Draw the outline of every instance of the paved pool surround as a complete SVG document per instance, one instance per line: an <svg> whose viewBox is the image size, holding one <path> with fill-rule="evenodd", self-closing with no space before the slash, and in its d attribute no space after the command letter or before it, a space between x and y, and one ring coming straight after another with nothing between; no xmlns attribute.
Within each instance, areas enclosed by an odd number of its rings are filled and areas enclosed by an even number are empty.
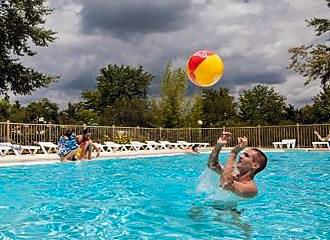
<svg viewBox="0 0 330 240"><path fill-rule="evenodd" d="M0 166L27 165L42 164L46 164L61 163L59 156L56 154L38 154L32 155L28 154L24 154L20 156L12 155L8 155L0 158ZM150 150L128 151L106 152L101 152L100 158L95 158L91 160L99 160L111 158L126 157L130 157L134 156L138 157L143 156L152 156L172 154L188 154L192 152L190 150L172 149L167 149L165 150ZM263 151L268 152L273 152L296 151L306 151L325 150L323 149L313 149L309 148L299 149L272 149L262 148ZM206 148L200 149L198 150L202 153L209 153L213 149L210 147ZM233 148L223 148L222 152L228 152ZM91 156L95 156L95 153Z"/></svg>

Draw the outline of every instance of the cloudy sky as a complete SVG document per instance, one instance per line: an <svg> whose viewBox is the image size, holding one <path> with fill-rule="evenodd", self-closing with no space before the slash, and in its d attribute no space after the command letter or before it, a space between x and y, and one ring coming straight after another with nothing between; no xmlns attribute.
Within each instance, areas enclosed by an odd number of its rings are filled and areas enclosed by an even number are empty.
<svg viewBox="0 0 330 240"><path fill-rule="evenodd" d="M308 86L304 86L304 78L286 69L289 59L288 48L315 41L312 29L306 27L305 19L316 16L329 18L329 11L324 0L279 0L275 1L265 0L50 0L48 4L55 10L48 18L47 26L58 33L56 42L52 43L49 48L40 49L38 56L28 60L28 64L44 72L61 75L60 81L48 88L37 91L32 96L16 97L22 104L45 97L65 107L69 101L76 102L80 100L80 92L84 89L93 89L96 83L95 79L100 69L109 64L143 66L145 70L156 76L151 88L150 94L158 95L159 77L167 60L171 59L175 66L184 66L188 57L197 50L204 49L215 51L222 57L225 67L224 76L213 88L228 87L233 95L238 96L241 91L260 83L272 86L281 94L287 97L287 102L298 107L310 102L320 89L318 81ZM192 84L189 88L190 92L194 91Z"/></svg>

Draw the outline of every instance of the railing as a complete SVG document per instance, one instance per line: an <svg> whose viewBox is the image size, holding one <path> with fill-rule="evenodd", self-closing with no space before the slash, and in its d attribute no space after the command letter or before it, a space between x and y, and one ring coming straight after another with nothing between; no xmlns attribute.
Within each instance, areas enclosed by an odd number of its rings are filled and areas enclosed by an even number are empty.
<svg viewBox="0 0 330 240"><path fill-rule="evenodd" d="M207 142L214 145L217 139L224 130L232 133L233 140L241 136L247 136L249 140L249 146L262 147L273 147L272 143L284 139L296 139L296 147L311 147L313 141L318 141L313 131L318 131L321 136L326 136L330 131L330 124L297 125L275 126L237 127L209 128L182 128L178 129L156 128L125 127L107 126L64 125L48 124L34 124L14 123L8 122L0 122L0 142L6 142L10 141L14 143L25 145L32 145L40 141L48 141L56 143L61 135L68 129L72 129L77 134L81 134L84 128L88 128L91 133L92 139L101 142L105 140L114 140L116 136L123 134L132 140L142 141L151 140L157 141L162 140L166 140L174 142L178 140L183 140L191 142ZM229 146L233 145L235 141L232 141Z"/></svg>

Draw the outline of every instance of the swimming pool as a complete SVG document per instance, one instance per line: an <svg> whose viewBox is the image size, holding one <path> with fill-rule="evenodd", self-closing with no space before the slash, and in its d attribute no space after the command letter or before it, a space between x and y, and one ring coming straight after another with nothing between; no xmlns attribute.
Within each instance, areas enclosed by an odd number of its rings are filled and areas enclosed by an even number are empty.
<svg viewBox="0 0 330 240"><path fill-rule="evenodd" d="M222 191L215 192L217 177L205 169L208 155L203 153L197 156L185 155L139 158L116 159L75 163L6 167L0 168L0 239L166 239L330 239L330 227L329 213L330 205L330 153L312 152L287 152L283 153L268 153L269 161L268 168L255 179L261 191L256 198L237 202L237 198ZM227 154L223 154L220 159L226 158ZM211 188L206 184L215 184Z"/></svg>

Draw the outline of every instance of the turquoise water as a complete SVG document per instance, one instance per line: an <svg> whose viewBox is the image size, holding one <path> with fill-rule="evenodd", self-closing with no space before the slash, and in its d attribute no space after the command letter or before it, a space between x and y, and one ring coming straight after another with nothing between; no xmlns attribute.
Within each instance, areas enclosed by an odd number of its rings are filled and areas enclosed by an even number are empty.
<svg viewBox="0 0 330 240"><path fill-rule="evenodd" d="M204 168L209 155L203 154L197 156L185 155L142 158L116 159L88 162L0 168L0 239L179 239L330 239L330 176L330 153L302 152L291 152L289 153L268 153L269 164L266 170L256 177L260 192L256 198L243 201L217 188L217 176ZM224 154L222 160L228 155Z"/></svg>

